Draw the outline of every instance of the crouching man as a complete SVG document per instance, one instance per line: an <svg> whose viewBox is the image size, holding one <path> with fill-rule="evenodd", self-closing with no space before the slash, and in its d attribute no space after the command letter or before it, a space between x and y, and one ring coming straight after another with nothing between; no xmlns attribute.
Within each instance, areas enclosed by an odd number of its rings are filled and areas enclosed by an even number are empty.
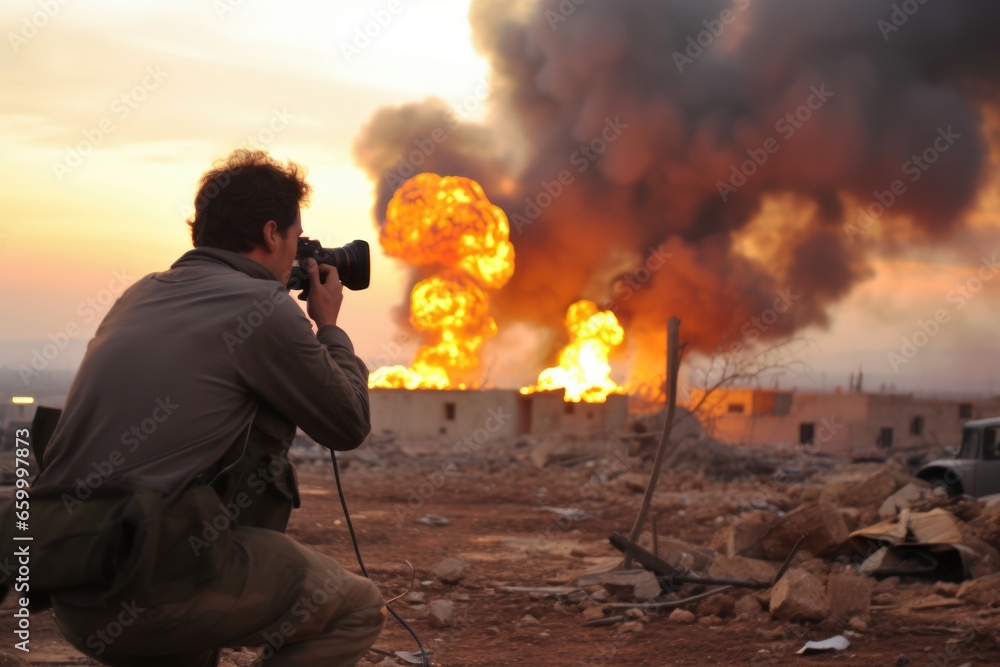
<svg viewBox="0 0 1000 667"><path fill-rule="evenodd" d="M188 489L212 490L212 512L204 512L178 536L177 523L163 518L156 526L156 540L146 539L154 524L140 523L127 540L148 550L189 549L152 567L130 562L129 577L146 582L109 597L56 592L51 597L59 628L70 643L102 664L118 667L205 667L217 665L222 647L264 647L264 664L273 667L353 666L377 639L387 612L377 588L367 579L350 573L333 559L284 535L289 512L299 503L294 474L286 455L297 425L318 443L335 451L358 447L371 429L366 368L337 322L344 291L335 268L309 261L310 287L307 318L286 291L302 229L300 207L312 191L296 165L277 163L264 152L240 150L203 176L190 223L194 247L165 271L148 275L129 288L108 312L92 339L44 455L42 470L32 489L41 491L51 485L77 490L62 496L67 512L93 506L103 487L138 489L177 498ZM210 552L217 562L200 573L178 572L178 563ZM66 553L68 560L90 555Z"/></svg>

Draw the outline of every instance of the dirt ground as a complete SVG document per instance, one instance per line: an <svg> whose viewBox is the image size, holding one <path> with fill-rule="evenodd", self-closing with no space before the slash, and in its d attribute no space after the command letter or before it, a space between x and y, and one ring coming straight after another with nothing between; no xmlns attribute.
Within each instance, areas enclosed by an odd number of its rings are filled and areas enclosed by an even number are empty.
<svg viewBox="0 0 1000 667"><path fill-rule="evenodd" d="M626 613L607 604L633 602L631 590L592 586L563 593L510 591L509 587L571 587L577 574L614 565L621 557L606 539L614 531L629 532L643 497L633 480L650 472L649 458L631 457L610 441L577 448L576 454L540 467L525 442L498 443L473 457L455 453L447 443L384 441L342 458L345 491L368 571L387 599L402 594L412 582L407 561L415 568L411 594L391 605L413 627L439 666L732 665L999 665L1000 614L953 598L955 585L893 579L877 583L867 619L804 625L775 620L765 611L769 591L734 590L685 607L696 615L692 623L668 617L672 610L640 612L604 627L585 627L584 611L599 606L606 618ZM662 476L653 505L659 533L707 547L720 527L750 504L766 503L787 510L807 491L808 481L777 487L758 475L726 482L694 466ZM328 460L304 455L298 465L303 506L293 514L289 533L358 571ZM33 616L30 655L13 651L13 597L9 595L0 612L4 651L40 666L97 665L68 646L58 634L50 611ZM412 638L391 618L375 647L391 652L417 650ZM802 656L794 654L805 642L838 634L848 637L851 646L842 652ZM438 581L430 570L446 556L466 564L461 580L452 586ZM743 620L732 611L734 601L750 595L765 603L759 619ZM428 606L441 599L454 601L450 627L432 627ZM403 665L404 661L370 653L362 664ZM706 589L690 585L659 600L688 596ZM428 514L446 518L447 525L417 522ZM247 664L245 655L226 658L222 664ZM567 519L556 510L571 510Z"/></svg>

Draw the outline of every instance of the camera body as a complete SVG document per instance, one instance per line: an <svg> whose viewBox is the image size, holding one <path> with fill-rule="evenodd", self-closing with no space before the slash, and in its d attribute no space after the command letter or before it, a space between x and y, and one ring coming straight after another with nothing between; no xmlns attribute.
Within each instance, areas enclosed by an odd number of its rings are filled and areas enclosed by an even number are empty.
<svg viewBox="0 0 1000 667"><path fill-rule="evenodd" d="M301 236L298 240L297 252L288 283L288 290L302 290L298 300L307 300L310 286L309 274L306 269L306 261L311 257L319 264L326 264L337 268L340 280L349 290L365 290L370 284L370 246L365 240L355 240L337 248L324 248L319 241Z"/></svg>

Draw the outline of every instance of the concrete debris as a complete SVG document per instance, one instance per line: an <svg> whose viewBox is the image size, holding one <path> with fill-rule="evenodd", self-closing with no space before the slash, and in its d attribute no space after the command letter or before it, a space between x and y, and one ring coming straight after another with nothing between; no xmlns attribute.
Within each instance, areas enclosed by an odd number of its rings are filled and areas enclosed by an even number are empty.
<svg viewBox="0 0 1000 667"><path fill-rule="evenodd" d="M431 626L437 628L443 628L452 626L454 621L454 601L439 599L431 602L428 608L429 613L428 620Z"/></svg>
<svg viewBox="0 0 1000 667"><path fill-rule="evenodd" d="M447 557L437 563L431 570L431 574L437 578L442 583L449 585L456 585L465 577L465 562L455 558Z"/></svg>
<svg viewBox="0 0 1000 667"><path fill-rule="evenodd" d="M838 550L847 539L849 535L846 524L834 505L821 502L804 504L787 514L768 530L761 541L766 555L771 560L783 561L802 538L801 548L821 557L829 555Z"/></svg>
<svg viewBox="0 0 1000 667"><path fill-rule="evenodd" d="M780 563L742 557L718 555L713 561L708 570L708 575L712 577L730 579L761 582L772 582L779 571Z"/></svg>
<svg viewBox="0 0 1000 667"><path fill-rule="evenodd" d="M828 477L818 501L842 507L847 506L862 509L878 509L887 497L891 496L900 486L896 473L884 466L872 472L845 470Z"/></svg>
<svg viewBox="0 0 1000 667"><path fill-rule="evenodd" d="M740 519L728 525L721 530L721 540L724 553L728 556L738 556L757 559L766 559L767 555L764 550L762 540L769 530L779 521L779 517L770 512L760 511L753 511L746 514Z"/></svg>
<svg viewBox="0 0 1000 667"><path fill-rule="evenodd" d="M824 586L818 578L801 569L794 568L787 571L773 588L771 596L770 613L777 618L789 621L817 622L826 618L829 613Z"/></svg>
<svg viewBox="0 0 1000 667"><path fill-rule="evenodd" d="M855 617L867 618L875 582L871 578L849 574L830 574L827 583L828 604L830 609L830 617L837 620L845 620Z"/></svg>
<svg viewBox="0 0 1000 667"><path fill-rule="evenodd" d="M896 516L900 510L911 509L916 503L924 498L930 487L925 484L921 486L917 484L911 483L904 486L884 500L878 511L879 517L883 519L890 519Z"/></svg>

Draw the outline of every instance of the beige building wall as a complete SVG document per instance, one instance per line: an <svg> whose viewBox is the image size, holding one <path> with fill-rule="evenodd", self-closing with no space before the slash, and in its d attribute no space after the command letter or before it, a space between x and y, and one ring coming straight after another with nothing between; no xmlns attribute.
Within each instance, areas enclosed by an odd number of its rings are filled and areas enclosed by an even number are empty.
<svg viewBox="0 0 1000 667"><path fill-rule="evenodd" d="M369 393L373 433L393 433L420 437L437 436L461 437L474 434L478 429L485 429L491 436L512 437L519 433L518 393L511 390L429 390L371 389Z"/></svg>
<svg viewBox="0 0 1000 667"><path fill-rule="evenodd" d="M889 453L930 445L956 447L960 442L962 426L966 421L1000 415L1000 398L967 401L915 398L910 395L893 395L854 393L798 393L740 388L716 391L705 402L700 418L709 434L727 442L751 446L796 447L810 440L818 452L834 455L858 457L883 457ZM692 391L690 405L696 405L704 393Z"/></svg>

